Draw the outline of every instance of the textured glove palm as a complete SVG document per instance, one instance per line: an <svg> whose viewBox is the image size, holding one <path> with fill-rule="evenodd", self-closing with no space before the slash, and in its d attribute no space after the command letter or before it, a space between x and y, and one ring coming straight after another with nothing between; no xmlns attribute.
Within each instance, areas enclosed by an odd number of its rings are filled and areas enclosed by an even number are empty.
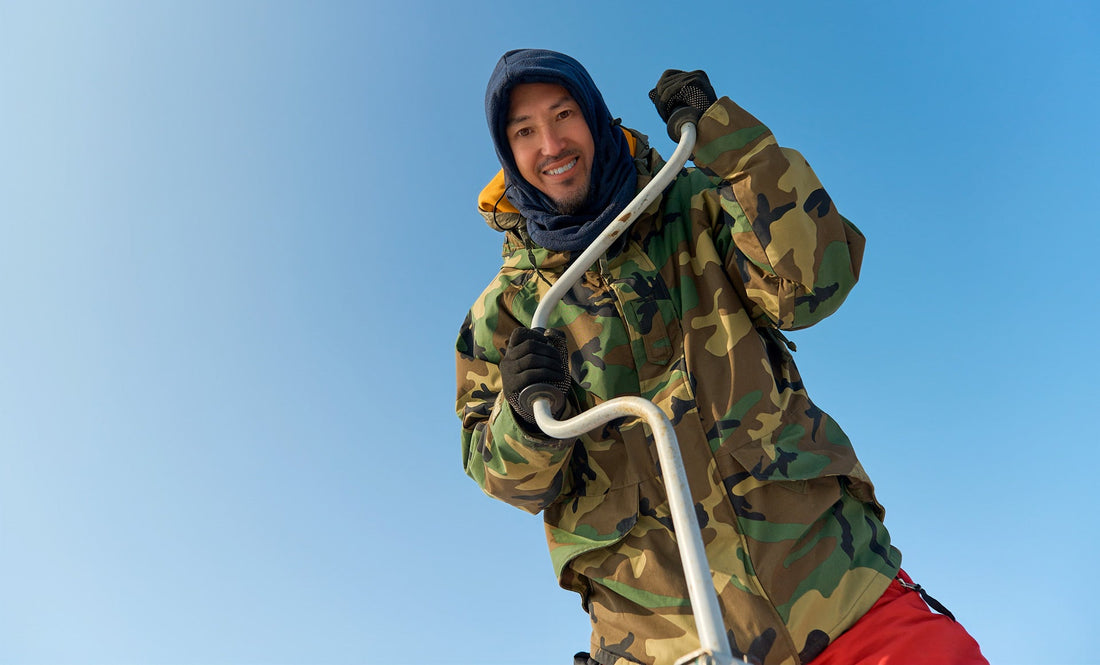
<svg viewBox="0 0 1100 665"><path fill-rule="evenodd" d="M687 72L669 69L663 73L654 89L650 91L649 97L654 104L660 116L667 124L668 132L673 141L679 141L682 125L686 122L698 123L702 114L718 100L707 75L701 70Z"/></svg>
<svg viewBox="0 0 1100 665"><path fill-rule="evenodd" d="M507 349L499 365L504 396L523 425L530 430L538 430L531 407L522 397L525 389L535 385L546 384L556 396L551 399L553 415L560 417L565 410L566 398L571 385L568 364L568 359L564 335L561 331L524 328L517 328L510 336Z"/></svg>

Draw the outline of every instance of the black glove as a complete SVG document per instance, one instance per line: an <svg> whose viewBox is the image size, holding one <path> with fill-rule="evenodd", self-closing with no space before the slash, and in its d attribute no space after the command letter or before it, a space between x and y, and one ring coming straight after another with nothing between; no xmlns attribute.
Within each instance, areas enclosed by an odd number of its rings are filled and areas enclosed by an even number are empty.
<svg viewBox="0 0 1100 665"><path fill-rule="evenodd" d="M565 410L567 394L571 386L565 337L562 331L524 328L518 328L511 333L506 351L499 365L504 395L518 418L527 429L537 431L530 395L524 395L524 390L532 386L539 385L548 389L551 400L551 410L555 417L560 417Z"/></svg>
<svg viewBox="0 0 1100 665"><path fill-rule="evenodd" d="M649 92L649 97L654 104L660 116L667 124L668 132L673 141L678 142L682 126L686 121L697 124L702 114L718 99L706 74L701 69L690 72L669 69L663 73L655 88Z"/></svg>

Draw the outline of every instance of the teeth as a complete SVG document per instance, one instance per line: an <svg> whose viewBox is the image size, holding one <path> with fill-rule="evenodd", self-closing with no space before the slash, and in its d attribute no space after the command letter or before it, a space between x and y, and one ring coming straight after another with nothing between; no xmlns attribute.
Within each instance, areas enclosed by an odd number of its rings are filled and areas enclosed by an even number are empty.
<svg viewBox="0 0 1100 665"><path fill-rule="evenodd" d="M546 171L549 175L559 175L573 168L577 164L577 159L575 159L559 168Z"/></svg>

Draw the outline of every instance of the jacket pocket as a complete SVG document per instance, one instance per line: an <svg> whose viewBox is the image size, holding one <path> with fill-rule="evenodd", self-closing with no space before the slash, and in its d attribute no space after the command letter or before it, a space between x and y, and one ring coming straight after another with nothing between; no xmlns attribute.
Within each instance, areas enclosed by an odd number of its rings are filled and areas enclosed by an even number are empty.
<svg viewBox="0 0 1100 665"><path fill-rule="evenodd" d="M547 538L555 573L566 588L574 588L565 579L564 572L570 562L583 554L599 549L610 547L623 539L638 522L639 494L638 484L611 489L600 495L575 496L553 506L545 515Z"/></svg>
<svg viewBox="0 0 1100 665"><path fill-rule="evenodd" d="M791 436L779 436L767 441L755 441L720 453L715 456L718 467L728 494L737 503L736 496L749 487L773 485L785 492L804 495L821 480L841 483L853 497L870 505L881 520L885 512L875 495L874 487L856 456L847 438L836 424L824 416L817 436L796 436L798 430L793 428Z"/></svg>

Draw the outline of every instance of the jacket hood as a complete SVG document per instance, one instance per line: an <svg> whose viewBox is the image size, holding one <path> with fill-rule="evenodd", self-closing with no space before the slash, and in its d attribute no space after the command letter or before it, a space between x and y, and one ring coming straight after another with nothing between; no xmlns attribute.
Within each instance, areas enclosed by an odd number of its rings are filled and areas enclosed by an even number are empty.
<svg viewBox="0 0 1100 665"><path fill-rule="evenodd" d="M568 55L542 49L520 49L510 51L500 58L488 82L485 97L486 120L502 170L511 205L525 217L531 238L541 246L557 250L571 250L586 246L626 205L635 192L636 178L628 146L594 81L582 65ZM512 93L516 86L529 83L547 83L557 85L566 90L579 107L592 137L594 153L591 167L589 197L581 210L563 213L551 198L523 178L519 171L508 139L507 126Z"/></svg>

